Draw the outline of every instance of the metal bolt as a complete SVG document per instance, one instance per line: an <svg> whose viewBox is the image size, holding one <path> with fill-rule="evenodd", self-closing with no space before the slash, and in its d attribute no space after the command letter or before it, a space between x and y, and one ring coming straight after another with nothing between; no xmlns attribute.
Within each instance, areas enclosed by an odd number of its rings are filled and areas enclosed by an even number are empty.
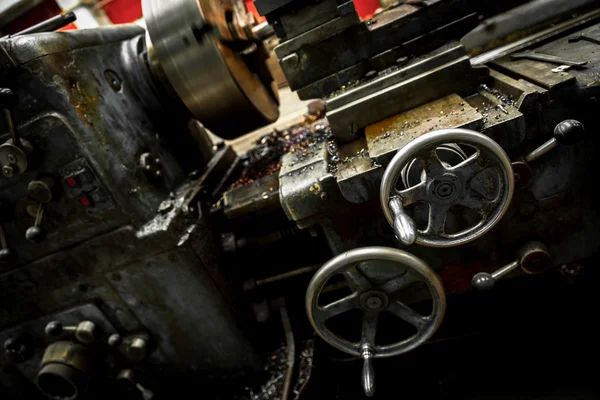
<svg viewBox="0 0 600 400"><path fill-rule="evenodd" d="M95 336L96 326L93 322L89 321L81 321L78 325L75 331L75 338L84 344L91 344L95 340Z"/></svg>
<svg viewBox="0 0 600 400"><path fill-rule="evenodd" d="M142 338L135 338L131 343L128 349L128 353L131 358L137 361L142 360L146 355L147 341Z"/></svg>
<svg viewBox="0 0 600 400"><path fill-rule="evenodd" d="M7 157L8 162L12 165L17 163L17 161L16 157L12 154L8 154Z"/></svg>
<svg viewBox="0 0 600 400"><path fill-rule="evenodd" d="M9 178L13 177L14 173L14 169L10 166L3 166L2 171L3 175L8 178Z"/></svg>

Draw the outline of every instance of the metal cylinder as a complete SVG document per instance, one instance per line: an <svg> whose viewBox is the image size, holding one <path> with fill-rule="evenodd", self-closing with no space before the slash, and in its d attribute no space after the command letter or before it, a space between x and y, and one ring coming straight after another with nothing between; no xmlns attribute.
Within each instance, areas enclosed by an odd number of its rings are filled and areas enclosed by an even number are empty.
<svg viewBox="0 0 600 400"><path fill-rule="evenodd" d="M45 395L53 399L60 400L75 400L85 389L87 379L88 359L88 349L81 344L70 341L58 341L48 346L44 353L40 370L37 376L37 386Z"/></svg>

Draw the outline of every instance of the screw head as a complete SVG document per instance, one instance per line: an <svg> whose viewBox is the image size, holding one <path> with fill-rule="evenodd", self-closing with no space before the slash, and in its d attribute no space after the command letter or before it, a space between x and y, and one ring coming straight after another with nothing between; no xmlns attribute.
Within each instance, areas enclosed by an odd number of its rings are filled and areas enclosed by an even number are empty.
<svg viewBox="0 0 600 400"><path fill-rule="evenodd" d="M7 157L7 161L12 165L17 163L17 158L12 154L8 154Z"/></svg>

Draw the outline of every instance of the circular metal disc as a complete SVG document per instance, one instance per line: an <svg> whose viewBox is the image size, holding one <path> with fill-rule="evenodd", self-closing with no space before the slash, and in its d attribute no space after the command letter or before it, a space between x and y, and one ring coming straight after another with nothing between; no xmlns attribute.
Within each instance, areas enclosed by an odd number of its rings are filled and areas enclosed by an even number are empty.
<svg viewBox="0 0 600 400"><path fill-rule="evenodd" d="M174 90L195 117L216 134L227 139L235 138L253 129L275 121L279 117L277 93L273 82L265 78L266 65L250 67L245 61L252 49L260 53L262 45L250 42L239 22L243 20L243 4L238 0L143 0L143 11L149 36L151 51Z"/></svg>

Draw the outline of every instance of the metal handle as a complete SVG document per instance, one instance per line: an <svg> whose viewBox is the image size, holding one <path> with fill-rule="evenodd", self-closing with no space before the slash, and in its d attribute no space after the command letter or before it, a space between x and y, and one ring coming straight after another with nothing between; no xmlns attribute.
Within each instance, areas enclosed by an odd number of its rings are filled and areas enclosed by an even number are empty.
<svg viewBox="0 0 600 400"><path fill-rule="evenodd" d="M540 274L552 267L551 257L547 247L542 242L528 242L519 250L518 259L506 265L492 273L481 272L475 275L472 280L472 286L479 290L489 290L493 288L497 280L505 276L520 267L526 274Z"/></svg>
<svg viewBox="0 0 600 400"><path fill-rule="evenodd" d="M403 245L408 246L412 245L415 241L417 236L417 228L415 222L405 213L401 198L395 197L389 201L389 206L394 218L393 229L396 237Z"/></svg>
<svg viewBox="0 0 600 400"><path fill-rule="evenodd" d="M38 243L44 240L45 236L45 231L41 227L43 219L44 211L43 204L39 204L36 216L34 225L27 229L26 234L26 239L33 243Z"/></svg>
<svg viewBox="0 0 600 400"><path fill-rule="evenodd" d="M515 261L511 263L490 274L484 272L476 274L473 278L472 283L473 287L479 290L488 290L492 289L495 285L496 281L519 267L520 265L519 261Z"/></svg>
<svg viewBox="0 0 600 400"><path fill-rule="evenodd" d="M557 125L554 130L554 137L534 150L525 157L525 161L528 163L535 161L555 148L560 144L565 145L572 145L580 141L584 137L585 129L582 123L576 120L565 120Z"/></svg>
<svg viewBox="0 0 600 400"><path fill-rule="evenodd" d="M365 394L368 397L373 397L375 390L375 374L374 369L372 364L373 352L369 346L364 346L362 352L363 363L362 378L362 383Z"/></svg>

